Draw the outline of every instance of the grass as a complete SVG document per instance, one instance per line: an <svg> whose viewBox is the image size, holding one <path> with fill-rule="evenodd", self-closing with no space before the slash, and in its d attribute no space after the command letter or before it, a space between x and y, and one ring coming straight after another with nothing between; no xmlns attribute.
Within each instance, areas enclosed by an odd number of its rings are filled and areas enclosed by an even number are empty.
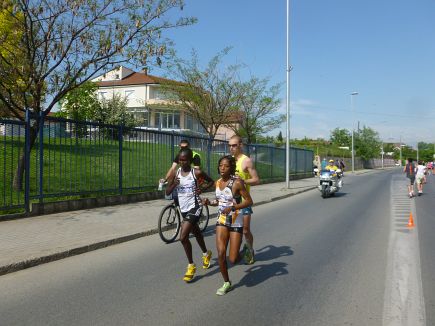
<svg viewBox="0 0 435 326"><path fill-rule="evenodd" d="M178 148L172 149L170 145L153 143L148 141L124 141L122 147L122 157L120 157L119 141L107 138L92 139L45 137L42 145L36 142L31 152L30 165L30 196L33 201L39 201L41 189L44 201L61 200L120 193L119 165L122 158L122 189L123 193L155 190L159 179L165 175L172 161L172 155ZM15 211L14 206L24 204L24 191L14 191L12 184L17 166L24 149L24 137L0 137L0 209L8 212ZM284 178L285 171L284 166L285 159L281 151L273 159L268 157L269 153L263 152L260 147L257 151L256 168L262 180ZM194 149L201 154L203 168L206 172L207 163L210 159L210 173L212 178L218 178L217 163L222 153L211 153L209 157L206 151ZM41 172L43 181L40 185ZM41 148L43 149L41 158Z"/></svg>

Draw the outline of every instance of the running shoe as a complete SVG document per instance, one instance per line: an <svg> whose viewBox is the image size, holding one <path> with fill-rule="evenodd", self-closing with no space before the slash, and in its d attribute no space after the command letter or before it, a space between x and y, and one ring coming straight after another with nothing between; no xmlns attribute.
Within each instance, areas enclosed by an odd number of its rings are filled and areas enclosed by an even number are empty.
<svg viewBox="0 0 435 326"><path fill-rule="evenodd" d="M187 268L186 272L183 278L184 281L189 282L192 280L196 271L196 267L195 264L189 264Z"/></svg>
<svg viewBox="0 0 435 326"><path fill-rule="evenodd" d="M203 264L203 269L208 269L210 266L212 254L211 250L208 250L206 255L204 255L202 256Z"/></svg>
<svg viewBox="0 0 435 326"><path fill-rule="evenodd" d="M226 294L227 293L232 290L232 287L231 282L224 282L223 286L217 290L216 294L221 296Z"/></svg>

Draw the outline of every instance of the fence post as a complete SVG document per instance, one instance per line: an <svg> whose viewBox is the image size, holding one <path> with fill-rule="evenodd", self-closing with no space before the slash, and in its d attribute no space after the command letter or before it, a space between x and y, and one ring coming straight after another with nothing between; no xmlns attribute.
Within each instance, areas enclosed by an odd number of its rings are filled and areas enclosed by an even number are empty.
<svg viewBox="0 0 435 326"><path fill-rule="evenodd" d="M122 196L123 190L123 125L121 124L119 125L118 125L119 145L119 194L121 194Z"/></svg>
<svg viewBox="0 0 435 326"><path fill-rule="evenodd" d="M272 145L269 149L270 149L270 156L269 154L270 160L270 175L272 179L273 177L273 166L274 154L273 156L274 152Z"/></svg>
<svg viewBox="0 0 435 326"><path fill-rule="evenodd" d="M24 151L25 167L25 190L24 195L25 207L25 211L27 214L30 213L30 112L28 108L27 107L25 114L25 147Z"/></svg>
<svg viewBox="0 0 435 326"><path fill-rule="evenodd" d="M212 148L212 144L213 140L211 136L210 136L208 140L207 147L207 158L208 156L207 165L207 174L210 175L211 173L211 160L212 154L211 156Z"/></svg>
<svg viewBox="0 0 435 326"><path fill-rule="evenodd" d="M39 197L39 203L43 204L43 149L43 138L44 118L44 114L41 110L41 112L39 112L39 116L36 118L39 118Z"/></svg>
<svg viewBox="0 0 435 326"><path fill-rule="evenodd" d="M174 150L175 142L175 132L176 131L172 130L170 142L171 146L171 156L172 154L171 160L174 160L175 158L175 148Z"/></svg>

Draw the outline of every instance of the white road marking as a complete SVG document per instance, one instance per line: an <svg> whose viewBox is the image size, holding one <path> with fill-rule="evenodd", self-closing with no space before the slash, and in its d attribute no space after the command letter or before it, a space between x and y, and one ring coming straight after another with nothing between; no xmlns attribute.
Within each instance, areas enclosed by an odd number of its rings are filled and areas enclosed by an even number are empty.
<svg viewBox="0 0 435 326"><path fill-rule="evenodd" d="M407 188L406 181L403 177L395 176L391 183L391 198L390 203L391 207L390 230L388 250L388 257L386 275L383 316L383 326L390 326L403 325L412 326L417 326L426 325L425 308L422 286L417 217L415 211L415 198L411 199L407 197ZM411 212L414 220L414 227L407 227L408 219Z"/></svg>

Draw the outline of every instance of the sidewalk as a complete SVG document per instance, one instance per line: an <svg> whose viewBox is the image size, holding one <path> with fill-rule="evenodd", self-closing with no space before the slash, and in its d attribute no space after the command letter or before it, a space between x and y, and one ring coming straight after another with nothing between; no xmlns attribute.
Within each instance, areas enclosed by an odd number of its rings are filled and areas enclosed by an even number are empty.
<svg viewBox="0 0 435 326"><path fill-rule="evenodd" d="M0 246L1 250L0 263L0 275L9 273L41 264L94 250L141 237L157 233L157 220L162 207L169 202L163 199L136 203L69 212L5 221L0 223ZM286 188L285 182L266 184L252 187L251 192L255 205L259 205L307 191L315 188L318 182L318 177L290 181L290 189ZM209 210L211 214L215 213L216 209L214 207Z"/></svg>

